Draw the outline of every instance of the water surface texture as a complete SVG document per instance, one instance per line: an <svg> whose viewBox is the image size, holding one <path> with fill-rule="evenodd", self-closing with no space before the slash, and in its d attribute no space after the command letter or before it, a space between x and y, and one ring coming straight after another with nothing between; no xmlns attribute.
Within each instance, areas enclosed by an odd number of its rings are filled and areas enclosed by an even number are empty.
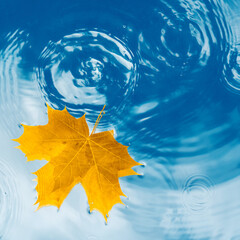
<svg viewBox="0 0 240 240"><path fill-rule="evenodd" d="M219 0L151 0L120 0L87 1L83 0L34 1L22 0L1 0L0 5L0 207L0 239L13 240L23 239L28 240L56 239L63 240L121 240L240 240L240 235L240 26L240 0L223 1ZM123 191L129 198L123 198L124 205L114 205L106 225L100 213L94 211L90 215L86 196L82 187L78 184L67 197L59 211L54 207L45 207L36 212L33 205L37 196L32 173L45 164L44 160L27 163L23 153L13 147L17 144L10 139L18 138L23 132L21 124L34 125L46 124L48 120L46 103L57 110L66 107L74 117L80 117L85 113L91 129L104 103L107 111L101 120L97 131L114 129L116 139L123 144L129 145L129 152L135 160L145 165L134 169L143 175L120 178L120 183Z"/></svg>

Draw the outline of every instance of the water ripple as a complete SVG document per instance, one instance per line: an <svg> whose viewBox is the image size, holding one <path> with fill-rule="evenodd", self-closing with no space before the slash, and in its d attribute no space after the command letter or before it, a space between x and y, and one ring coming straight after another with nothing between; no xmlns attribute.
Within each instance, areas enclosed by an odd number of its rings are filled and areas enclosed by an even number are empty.
<svg viewBox="0 0 240 240"><path fill-rule="evenodd" d="M207 207L208 209L209 202L212 197L213 193L213 185L214 185L212 181L209 177L202 175L192 175L187 179L183 188L183 203L186 208L192 212L197 214L202 213Z"/></svg>
<svg viewBox="0 0 240 240"><path fill-rule="evenodd" d="M20 212L19 197L17 185L16 180L15 182L16 177L12 169L5 163L0 158L0 217L1 215L0 222L0 239L5 239L11 229L19 220Z"/></svg>
<svg viewBox="0 0 240 240"><path fill-rule="evenodd" d="M134 217L128 213L129 222L135 229L140 234L149 238L156 239L169 239L173 240L184 239L233 239L238 237L240 232L238 226L235 222L239 220L239 191L236 191L240 184L239 177L218 185L214 185L211 178L205 175L191 175L184 184L184 189L179 189L165 190L162 186L160 190L155 186L163 184L160 180L154 186L154 192L148 188L143 188L131 190L132 197L129 203L128 211L137 213ZM148 225L142 223L143 218ZM133 210L137 208L137 212Z"/></svg>
<svg viewBox="0 0 240 240"><path fill-rule="evenodd" d="M239 50L240 52L240 47L237 45L235 48L230 51L229 52L226 65L225 64L224 72L226 87L232 92L238 94L240 94L240 57Z"/></svg>
<svg viewBox="0 0 240 240"><path fill-rule="evenodd" d="M223 68L226 63L230 47L233 40L231 29L227 21L227 7L223 2L191 1L182 1L171 3L164 1L160 1L154 7L150 6L146 9L146 13L149 18L139 35L138 44L138 52L140 61L139 66L140 75L135 95L136 102L129 106L129 113L124 117L125 122L122 126L133 130L125 133L124 138L127 142L137 139L136 148L139 146L146 151L166 157L195 156L221 147L225 144L238 138L238 126L231 123L234 112L233 107L237 106L226 92L220 83ZM226 116L223 116L222 111L226 111Z"/></svg>
<svg viewBox="0 0 240 240"><path fill-rule="evenodd" d="M240 48L239 21L239 13L236 1L232 1L228 3L229 5L229 10L226 15L226 21L228 21L231 26L232 31L231 32L231 37L229 40L230 49L229 49L223 70L222 79L221 79L223 83L230 92L234 93L239 95L240 91L240 56L239 54Z"/></svg>
<svg viewBox="0 0 240 240"><path fill-rule="evenodd" d="M2 123L10 133L12 128L10 126L19 124L19 112L17 106L19 93L18 80L17 82L18 76L21 73L18 66L22 58L19 55L20 49L23 47L24 43L23 37L24 35L23 31L14 31L16 32L10 33L6 36L6 43L4 47L0 51L0 93L1 101L0 107L1 112L6 114L8 116L1 118Z"/></svg>
<svg viewBox="0 0 240 240"><path fill-rule="evenodd" d="M41 87L48 102L59 107L67 106L70 111L83 114L87 110L93 112L96 110L99 111L103 105L107 105L107 112L114 114L125 104L128 97L134 90L136 83L136 65L134 62L132 53L123 42L110 34L95 30L79 30L74 33L66 36L56 42L50 42L44 49L39 57L38 80Z"/></svg>
<svg viewBox="0 0 240 240"><path fill-rule="evenodd" d="M6 131L11 139L18 136L20 123L31 125L46 124L47 118L45 102L57 109L61 109L65 106L75 117L79 117L85 112L91 128L104 104L106 104L106 115L102 118L98 130L115 129L117 141L130 146L129 153L135 160L146 163L146 167L136 169L143 177L131 176L119 179L124 192L129 198L123 200L128 207L116 206L111 212L112 216L107 226L98 224L98 228L86 219L86 228L77 218L64 229L79 238L79 231L88 239L106 239L119 233L127 226L126 234L129 238L136 239L239 239L240 233L237 223L239 222L239 169L240 109L239 105L240 81L240 56L239 5L238 1L209 0L194 0L112 1L108 0L100 1L54 1L46 3L42 0L41 5L28 6L30 10L27 15L23 1L24 11L19 16L17 8L11 22L11 28L4 20L4 30L0 30L1 37L0 44L0 127ZM0 233L5 237L13 222L18 220L19 207L17 202L16 177L7 164L0 163L0 214L1 218ZM62 221L62 210L50 218L46 209L42 213L46 221L25 215L29 222L34 221L36 226L50 230L41 232L41 238L54 234L50 223L55 223L58 230L58 220ZM70 194L71 203L75 206L79 205L79 198ZM79 214L85 215L85 199ZM31 237L35 230L28 230ZM94 227L94 235L89 234Z"/></svg>
<svg viewBox="0 0 240 240"><path fill-rule="evenodd" d="M34 124L44 122L45 118L44 108L42 110L43 100L39 91L38 85L34 77L33 59L31 53L31 45L29 41L29 34L22 30L18 29L16 31L8 33L3 39L3 44L0 49L0 107L1 117L0 121L4 131L8 133L9 136L14 137L19 130L20 123Z"/></svg>
<svg viewBox="0 0 240 240"><path fill-rule="evenodd" d="M171 69L182 76L187 70L196 72L197 71L206 65L211 53L211 43L213 40L207 25L208 20L206 15L201 13L206 12L206 7L199 11L199 7L196 7L197 2L187 1L182 1L180 6L174 6L164 1L160 1L158 6L151 10L151 19L148 23L146 30L141 33L139 37L139 50L142 56L142 63L146 66L157 72ZM154 38L152 38L152 32L154 32ZM156 65L149 65L150 62ZM154 62L153 59L157 59Z"/></svg>
<svg viewBox="0 0 240 240"><path fill-rule="evenodd" d="M17 29L16 31L8 33L3 40L3 45L0 49L0 107L1 117L0 122L9 136L16 136L16 132L20 130L18 128L20 123L29 123L33 124L37 122L40 123L43 113L39 108L42 104L41 95L39 92L38 87L33 77L33 67L30 63L32 59L27 59L31 46L28 39L29 35L25 31Z"/></svg>

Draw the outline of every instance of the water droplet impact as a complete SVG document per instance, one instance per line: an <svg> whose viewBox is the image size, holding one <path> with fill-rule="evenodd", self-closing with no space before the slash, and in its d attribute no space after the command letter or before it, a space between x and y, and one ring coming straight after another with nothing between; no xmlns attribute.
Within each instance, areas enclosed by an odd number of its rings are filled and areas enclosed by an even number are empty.
<svg viewBox="0 0 240 240"><path fill-rule="evenodd" d="M200 213L208 207L213 194L213 187L214 185L212 181L209 177L202 175L193 175L187 179L183 188L182 197L184 206L193 213Z"/></svg>

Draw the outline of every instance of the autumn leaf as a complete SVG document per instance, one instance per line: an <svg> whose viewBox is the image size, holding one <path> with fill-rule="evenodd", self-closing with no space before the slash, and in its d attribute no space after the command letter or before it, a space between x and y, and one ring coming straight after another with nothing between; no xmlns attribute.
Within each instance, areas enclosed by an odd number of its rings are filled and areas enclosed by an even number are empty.
<svg viewBox="0 0 240 240"><path fill-rule="evenodd" d="M102 213L107 222L108 213L116 203L124 204L119 196L125 196L120 187L119 181L119 177L138 174L131 168L137 165L141 165L132 159L128 153L127 147L117 142L113 136L113 130L95 133L96 128L102 116L103 108L90 135L88 126L84 114L81 118L77 119L70 115L66 109L61 111L52 109L48 105L48 113L49 123L43 126L31 126L23 125L24 129L22 136L14 140L21 144L17 148L21 149L26 155L28 161L39 160L46 160L49 162L34 173L36 175L38 198L35 204L39 204L38 209L44 206L54 205L59 208L71 190L76 184L81 183L87 195L90 211L97 210Z"/></svg>

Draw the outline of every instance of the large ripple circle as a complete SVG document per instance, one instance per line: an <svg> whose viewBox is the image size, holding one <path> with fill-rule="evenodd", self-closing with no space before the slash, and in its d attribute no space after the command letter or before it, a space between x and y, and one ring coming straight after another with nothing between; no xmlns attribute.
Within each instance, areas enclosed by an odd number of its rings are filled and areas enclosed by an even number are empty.
<svg viewBox="0 0 240 240"><path fill-rule="evenodd" d="M117 112L126 102L128 97L133 91L136 81L136 65L133 59L133 55L124 43L117 38L109 34L95 30L94 31L86 30L79 30L72 34L67 35L57 42L49 42L42 52L39 58L38 76L37 77L39 83L47 100L52 104L66 106L71 111L79 111L84 108L85 113L89 109L99 111L103 105L107 105L107 111L112 111Z"/></svg>

